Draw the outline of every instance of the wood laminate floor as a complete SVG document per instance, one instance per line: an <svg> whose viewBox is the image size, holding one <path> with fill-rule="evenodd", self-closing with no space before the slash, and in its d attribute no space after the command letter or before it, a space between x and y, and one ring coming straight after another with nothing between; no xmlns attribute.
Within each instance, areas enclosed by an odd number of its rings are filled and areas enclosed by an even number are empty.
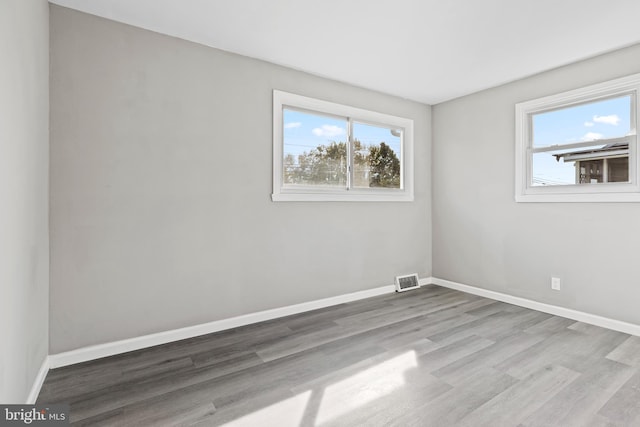
<svg viewBox="0 0 640 427"><path fill-rule="evenodd" d="M234 426L564 426L640 426L640 338L441 287L427 286L418 290L367 299L50 371L43 386L38 403L70 403L72 425L117 426L229 425Z"/></svg>

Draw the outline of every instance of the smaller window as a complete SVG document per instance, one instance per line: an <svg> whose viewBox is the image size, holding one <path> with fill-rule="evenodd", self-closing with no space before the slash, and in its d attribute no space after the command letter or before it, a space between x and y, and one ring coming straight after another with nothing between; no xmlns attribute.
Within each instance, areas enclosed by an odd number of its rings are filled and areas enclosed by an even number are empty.
<svg viewBox="0 0 640 427"><path fill-rule="evenodd" d="M638 179L638 155L636 135L638 92L640 85L640 74L556 95L522 103L516 105L516 202L573 202L640 201L640 187Z"/></svg>
<svg viewBox="0 0 640 427"><path fill-rule="evenodd" d="M413 124L412 120L305 97L275 90L274 94L273 185L272 200L278 201L413 201Z"/></svg>

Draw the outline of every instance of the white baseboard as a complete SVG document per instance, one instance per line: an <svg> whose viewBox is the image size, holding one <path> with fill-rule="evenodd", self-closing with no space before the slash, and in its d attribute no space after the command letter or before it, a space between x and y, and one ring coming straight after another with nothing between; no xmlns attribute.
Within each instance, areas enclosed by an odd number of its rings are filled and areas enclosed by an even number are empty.
<svg viewBox="0 0 640 427"><path fill-rule="evenodd" d="M50 361L49 356L46 356L42 363L31 389L27 398L26 404L31 405L35 404L50 367Z"/></svg>
<svg viewBox="0 0 640 427"><path fill-rule="evenodd" d="M55 354L49 356L49 365L52 369L88 361L171 342L203 335L255 323L330 306L390 293L395 291L395 285L389 285L381 287L298 304L249 314L173 330L102 344L90 346L66 352Z"/></svg>
<svg viewBox="0 0 640 427"><path fill-rule="evenodd" d="M390 285L373 289L277 308L192 326L108 343L91 346L52 355L46 358L41 367L28 398L28 403L34 403L41 388L49 368L56 368L75 364L189 338L286 316L394 292L396 286ZM419 279L420 286L433 284L551 314L633 335L640 336L640 325L633 324L583 312L467 285L434 277Z"/></svg>
<svg viewBox="0 0 640 427"><path fill-rule="evenodd" d="M625 322L596 315L562 307L535 301L498 292L484 289L438 278L433 277L425 279L421 279L421 285L424 283L429 283L492 299L547 313L593 325L637 336L640 336L640 325Z"/></svg>
<svg viewBox="0 0 640 427"><path fill-rule="evenodd" d="M425 278L419 279L419 284L421 287L424 286L431 284L435 284L433 282L433 277L429 277Z"/></svg>

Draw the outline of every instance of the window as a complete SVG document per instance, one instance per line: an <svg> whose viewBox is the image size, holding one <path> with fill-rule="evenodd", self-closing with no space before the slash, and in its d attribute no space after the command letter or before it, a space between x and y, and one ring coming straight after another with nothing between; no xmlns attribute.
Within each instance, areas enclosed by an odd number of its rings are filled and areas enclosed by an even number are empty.
<svg viewBox="0 0 640 427"><path fill-rule="evenodd" d="M640 81L640 74L560 94L522 103L516 105L516 202L619 202L640 201L639 162L636 130Z"/></svg>
<svg viewBox="0 0 640 427"><path fill-rule="evenodd" d="M413 124L412 120L305 97L276 90L273 95L274 109L273 189L272 200L277 201L413 201Z"/></svg>

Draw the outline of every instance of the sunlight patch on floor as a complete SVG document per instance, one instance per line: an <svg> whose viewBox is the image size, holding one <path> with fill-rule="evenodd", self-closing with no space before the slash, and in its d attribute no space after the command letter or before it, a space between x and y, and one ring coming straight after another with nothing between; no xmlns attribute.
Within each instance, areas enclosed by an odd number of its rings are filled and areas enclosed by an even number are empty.
<svg viewBox="0 0 640 427"><path fill-rule="evenodd" d="M310 397L312 392L308 391L271 405L223 425L223 427L253 427L263 425L276 425L279 427L299 427L305 412Z"/></svg>
<svg viewBox="0 0 640 427"><path fill-rule="evenodd" d="M329 386L324 390L324 394L316 420L317 424L325 423L350 412L377 399L384 397L405 384L405 374L407 370L418 367L416 354L413 350L367 369L352 376Z"/></svg>
<svg viewBox="0 0 640 427"><path fill-rule="evenodd" d="M324 388L312 389L273 404L225 424L224 427L253 427L259 425L278 425L278 427L299 426L303 423L318 425L329 422L376 400L387 396L405 385L407 371L418 366L416 351L409 351L398 356L370 367Z"/></svg>

